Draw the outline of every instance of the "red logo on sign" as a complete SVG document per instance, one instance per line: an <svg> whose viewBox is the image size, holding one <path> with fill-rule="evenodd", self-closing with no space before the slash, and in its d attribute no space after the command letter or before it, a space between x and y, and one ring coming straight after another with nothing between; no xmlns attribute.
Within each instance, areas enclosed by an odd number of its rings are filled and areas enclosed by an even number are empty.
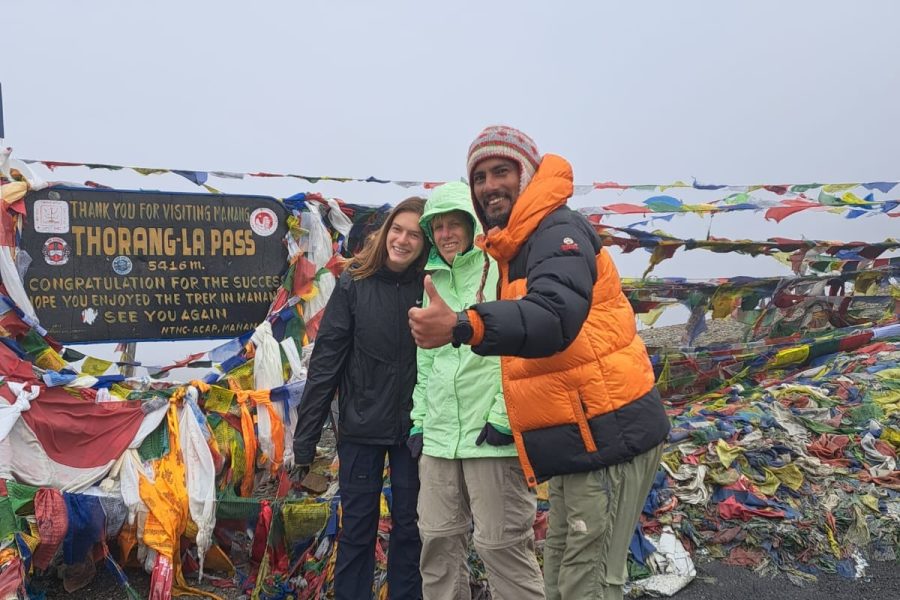
<svg viewBox="0 0 900 600"><path fill-rule="evenodd" d="M64 239L57 237L51 237L46 240L43 247L42 252L46 262L51 265L57 266L66 264L70 256L71 250L67 243Z"/></svg>

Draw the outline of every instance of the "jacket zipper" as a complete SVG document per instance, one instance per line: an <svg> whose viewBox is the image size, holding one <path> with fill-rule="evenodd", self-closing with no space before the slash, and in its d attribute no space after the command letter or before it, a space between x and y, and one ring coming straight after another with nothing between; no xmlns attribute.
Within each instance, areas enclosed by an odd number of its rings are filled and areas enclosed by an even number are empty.
<svg viewBox="0 0 900 600"><path fill-rule="evenodd" d="M396 340L396 346L398 349L398 359L399 357L397 372L395 379L395 387L393 395L395 411L393 420L395 429L394 440L402 438L400 428L401 428L399 415L401 411L399 400L400 379L402 375L402 369L405 363L402 354L402 318L397 319ZM397 298L397 306L402 312L403 306L400 281L396 282Z"/></svg>
<svg viewBox="0 0 900 600"><path fill-rule="evenodd" d="M580 390L572 403L576 416L578 427L584 444L587 451L592 453L597 451L596 443L587 421L586 413Z"/></svg>
<svg viewBox="0 0 900 600"><path fill-rule="evenodd" d="M461 368L462 356L463 349L461 347L456 349L456 370L453 380L453 391L456 408L457 436L456 442L453 449L453 457L456 458L459 451L460 444L462 443L462 418L460 414L460 407L459 394L457 388L457 383L459 372ZM454 297L454 301L458 302L459 294L453 269L451 265L450 271L451 287Z"/></svg>

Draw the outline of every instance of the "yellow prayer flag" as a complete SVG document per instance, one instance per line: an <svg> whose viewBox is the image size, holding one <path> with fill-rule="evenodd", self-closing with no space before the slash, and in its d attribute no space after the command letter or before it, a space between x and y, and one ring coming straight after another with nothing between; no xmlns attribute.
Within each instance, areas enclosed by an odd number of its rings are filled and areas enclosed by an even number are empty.
<svg viewBox="0 0 900 600"><path fill-rule="evenodd" d="M736 300L742 296L740 290L732 290L724 291L720 289L716 291L711 300L712 312L712 318L719 319L728 317L731 313L735 306Z"/></svg>
<svg viewBox="0 0 900 600"><path fill-rule="evenodd" d="M857 184L853 183L846 183L842 184L830 184L826 185L821 188L825 193L833 194L848 190L857 187Z"/></svg>
<svg viewBox="0 0 900 600"><path fill-rule="evenodd" d="M876 377L890 381L895 381L900 380L900 367L894 367L892 368L884 369L879 371L875 373Z"/></svg>
<svg viewBox="0 0 900 600"><path fill-rule="evenodd" d="M185 476L185 467L181 454L176 402L171 399L167 414L169 445L169 451L154 464L155 480L152 482L139 472L139 493L149 511L145 525L143 539L145 544L171 560L175 556L179 543L179 539L185 530L188 514L188 501Z"/></svg>
<svg viewBox="0 0 900 600"><path fill-rule="evenodd" d="M691 186L679 180L671 184L665 185L661 185L658 187L659 191L665 191L672 188L686 188Z"/></svg>
<svg viewBox="0 0 900 600"><path fill-rule="evenodd" d="M706 212L718 211L718 206L711 204L684 204L682 208L686 211L699 213Z"/></svg>
<svg viewBox="0 0 900 600"><path fill-rule="evenodd" d="M81 372L88 375L97 376L104 374L113 363L111 361L99 359L94 357L89 356L85 358L81 368Z"/></svg>
<svg viewBox="0 0 900 600"><path fill-rule="evenodd" d="M882 514L879 505L879 499L870 493L860 497L861 502L867 507L874 512L878 514Z"/></svg>
<svg viewBox="0 0 900 600"><path fill-rule="evenodd" d="M841 559L841 549L839 544L834 534L833 530L830 526L826 526L826 532L827 536L832 553L836 558Z"/></svg>
<svg viewBox="0 0 900 600"><path fill-rule="evenodd" d="M110 388L110 394L120 398L126 400L131 392L129 389L122 386L118 384L113 384Z"/></svg>
<svg viewBox="0 0 900 600"><path fill-rule="evenodd" d="M732 446L720 439L716 443L716 453L720 461L725 468L729 468L736 458L743 454L743 448Z"/></svg>
<svg viewBox="0 0 900 600"><path fill-rule="evenodd" d="M793 265L791 257L794 254L790 252L773 252L770 256L785 266L792 267Z"/></svg>
<svg viewBox="0 0 900 600"><path fill-rule="evenodd" d="M889 427L884 427L881 435L881 439L888 442L895 448L900 449L900 430Z"/></svg>
<svg viewBox="0 0 900 600"><path fill-rule="evenodd" d="M739 480L741 476L737 470L732 468L724 469L717 469L711 468L707 473L707 477L715 483L721 486L725 486L733 484Z"/></svg>
<svg viewBox="0 0 900 600"><path fill-rule="evenodd" d="M763 494L767 496L774 496L778 488L781 483L777 476L768 468L763 468L764 477L764 481L761 482L754 479L754 486Z"/></svg>
<svg viewBox="0 0 900 600"><path fill-rule="evenodd" d="M212 385L206 395L205 405L206 411L212 411L222 413L228 413L231 407L235 397L235 392L219 386Z"/></svg>
<svg viewBox="0 0 900 600"><path fill-rule="evenodd" d="M23 198L28 193L28 184L24 181L16 181L0 186L0 198L7 204L11 204Z"/></svg>
<svg viewBox="0 0 900 600"><path fill-rule="evenodd" d="M41 351L35 359L35 364L39 367L48 370L59 371L69 366L62 357L52 348L49 347Z"/></svg>
<svg viewBox="0 0 900 600"><path fill-rule="evenodd" d="M771 472L778 478L780 482L795 491L799 490L802 486L804 479L802 471L795 464L788 464L782 467L770 467Z"/></svg>
<svg viewBox="0 0 900 600"><path fill-rule="evenodd" d="M655 323L663 313L668 306L661 306L649 310L645 313L638 313L637 317L644 325L649 327L655 324Z"/></svg>
<svg viewBox="0 0 900 600"><path fill-rule="evenodd" d="M670 365L668 355L664 359L663 366L657 381L657 385L658 389L664 392L669 390L669 380L671 375L670 370Z"/></svg>
<svg viewBox="0 0 900 600"><path fill-rule="evenodd" d="M878 293L877 284L881 279L881 274L868 272L859 274L855 279L854 284L854 295L874 295Z"/></svg>
<svg viewBox="0 0 900 600"><path fill-rule="evenodd" d="M314 285L309 288L309 291L304 294L301 294L300 299L306 302L311 300L316 297L319 293L318 285Z"/></svg>
<svg viewBox="0 0 900 600"><path fill-rule="evenodd" d="M768 368L780 368L792 364L804 362L809 357L810 345L804 345L785 349L779 351L769 364Z"/></svg>
<svg viewBox="0 0 900 600"><path fill-rule="evenodd" d="M142 175L164 174L169 172L169 169L153 168L133 167L132 170Z"/></svg>
<svg viewBox="0 0 900 600"><path fill-rule="evenodd" d="M848 204L863 205L867 205L872 203L861 198L860 198L851 192L846 192L841 198L842 201Z"/></svg>

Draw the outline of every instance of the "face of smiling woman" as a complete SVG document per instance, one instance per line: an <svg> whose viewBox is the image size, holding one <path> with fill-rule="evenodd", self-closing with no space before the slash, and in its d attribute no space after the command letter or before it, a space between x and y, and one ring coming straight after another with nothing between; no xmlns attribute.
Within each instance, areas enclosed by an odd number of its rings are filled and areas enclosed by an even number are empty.
<svg viewBox="0 0 900 600"><path fill-rule="evenodd" d="M425 244L423 233L419 225L419 215L413 212L405 211L396 215L387 234L386 241L387 258L384 265L393 272L401 272L407 269L420 256Z"/></svg>
<svg viewBox="0 0 900 600"><path fill-rule="evenodd" d="M472 245L473 235L471 220L464 211L452 211L451 212L438 215L433 218L431 223L432 231L432 237L435 246L441 256L448 265L452 265L456 255L467 250Z"/></svg>

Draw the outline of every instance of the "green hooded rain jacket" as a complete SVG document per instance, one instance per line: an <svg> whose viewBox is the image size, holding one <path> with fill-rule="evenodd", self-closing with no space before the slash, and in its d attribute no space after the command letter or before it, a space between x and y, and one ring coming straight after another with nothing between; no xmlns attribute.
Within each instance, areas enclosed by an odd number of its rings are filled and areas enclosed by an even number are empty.
<svg viewBox="0 0 900 600"><path fill-rule="evenodd" d="M487 421L503 433L511 434L502 391L499 356L476 356L468 344L457 348L449 344L435 349L417 351L417 383L413 393L412 434L423 432L423 453L429 456L448 459L464 459L486 457L510 457L518 455L514 444L504 446L476 445L476 439ZM481 281L485 258L484 253L474 245L455 256L451 266L446 263L433 244L426 267L440 296L454 311L462 311L477 302L476 295ZM431 221L437 215L454 211L464 211L471 219L475 237L482 231L474 212L469 187L459 182L445 184L436 189L428 200L419 224L433 243ZM485 301L496 300L498 273L496 263L491 260L484 291ZM423 306L428 306L427 292L423 299Z"/></svg>

